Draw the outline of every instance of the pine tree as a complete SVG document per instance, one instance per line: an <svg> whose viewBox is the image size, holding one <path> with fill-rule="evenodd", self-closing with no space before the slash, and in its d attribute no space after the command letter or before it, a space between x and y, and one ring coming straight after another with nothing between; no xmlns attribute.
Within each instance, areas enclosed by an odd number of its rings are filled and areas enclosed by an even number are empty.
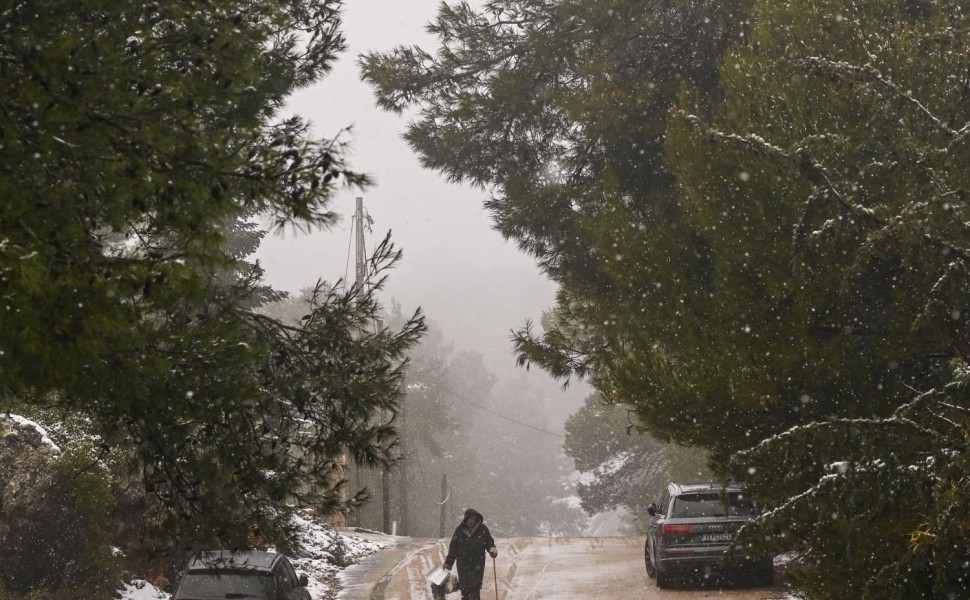
<svg viewBox="0 0 970 600"><path fill-rule="evenodd" d="M702 287L711 273L700 237L682 214L663 153L666 120L680 84L688 81L710 102L720 95L718 61L726 45L744 35L749 1L715 2L662 1L648 5L634 0L547 2L535 0L488 1L479 11L464 3L444 4L429 30L441 40L436 52L404 47L385 53L371 53L361 58L362 76L375 87L379 106L395 111L417 106L420 118L409 126L406 138L425 164L454 180L471 182L489 190L487 205L500 232L536 258L543 271L559 284L555 316L540 333L530 327L518 332L515 343L523 364L536 363L558 378L587 377L608 401L631 403L630 390L637 390L638 413L652 423L666 422L670 416L653 408L672 389L667 385L654 385L650 371L669 372L663 347L667 340L684 335L682 286ZM694 433L694 417L675 421L674 437L684 443L703 443ZM683 383L676 393L690 396L689 386Z"/></svg>
<svg viewBox="0 0 970 600"><path fill-rule="evenodd" d="M348 508L339 495L345 472L339 458L347 449L356 461L376 464L390 459L383 449L395 434L393 425L373 426L373 411L396 406L406 350L424 330L419 314L398 329L360 335L381 313L374 288L345 292L318 288L312 309L298 326L287 326L254 310L277 295L261 281L261 269L244 261L262 235L247 223L252 215L270 216L276 226L325 227L334 221L328 204L337 184L364 185L368 178L349 170L341 155L342 143L313 140L305 120L281 114L287 95L322 78L343 46L337 0L286 0L274 3L181 1L141 2L89 0L7 3L0 13L0 85L0 147L3 156L0 180L0 395L5 409L20 401L87 418L103 438L103 450L123 455L146 491L149 529L185 546L219 543L237 547L264 538L285 543L287 512L296 503L331 513ZM386 240L373 259L378 280L399 255Z"/></svg>
<svg viewBox="0 0 970 600"><path fill-rule="evenodd" d="M965 489L968 411L965 389L968 279L964 264L969 240L963 222L968 181L968 3L883 0L853 4L824 0L758 4L749 43L735 46L724 60L725 101L707 118L678 110L670 126L669 149L685 215L703 238L712 276L702 291L709 303L703 314L691 315L692 335L668 351L671 380L689 381L700 394L689 410L701 412L698 402L716 403L725 419L718 425L729 440L704 442L719 453L722 468L744 482L772 510L744 539L807 554L815 566L800 582L813 598L956 597L967 583L966 547L956 515L967 514L959 489ZM711 352L693 352L701 340Z"/></svg>
<svg viewBox="0 0 970 600"><path fill-rule="evenodd" d="M605 404L600 397L593 395L588 397L584 406L567 420L564 450L574 462L577 470L588 475L588 480L581 481L577 490L583 508L589 515L623 507L634 515L644 515L651 502L655 502L670 476L670 464L665 453L665 445L649 435L638 430L636 418L626 407Z"/></svg>
<svg viewBox="0 0 970 600"><path fill-rule="evenodd" d="M967 349L965 194L967 187L967 4L962 1L875 0L850 4L828 0L762 1L749 21L750 3L661 2L645 10L642 2L523 2L487 2L482 10L444 4L431 30L442 42L434 55L412 47L363 57L364 77L377 88L379 104L391 110L422 109L406 136L428 167L487 188L498 229L532 254L559 285L556 318L540 333L526 329L516 339L522 361L538 364L557 377L587 376L606 399L632 407L645 428L678 442L710 449L719 475L744 480L774 512L761 525L771 547L807 551L818 568L801 582L816 597L949 596L966 586L965 499L966 401L962 393ZM745 541L766 541L753 527Z"/></svg>
<svg viewBox="0 0 970 600"><path fill-rule="evenodd" d="M472 182L492 192L487 205L498 230L532 255L563 290L562 309L600 311L585 322L593 332L605 308L587 306L618 293L611 269L615 264L608 225L614 200L635 204L631 209L643 220L670 208L664 193L672 181L662 159L662 138L667 109L681 79L713 92L717 87L716 58L735 33L746 2L660 2L650 11L634 0L548 2L537 0L504 0L488 2L478 11L466 3L443 4L429 31L437 35L442 45L433 53L414 47L401 47L387 53L371 53L361 57L362 77L374 86L379 106L397 112L412 106L422 109L421 118L410 125L405 136L426 166L440 171L451 180ZM586 360L564 366L583 374Z"/></svg>

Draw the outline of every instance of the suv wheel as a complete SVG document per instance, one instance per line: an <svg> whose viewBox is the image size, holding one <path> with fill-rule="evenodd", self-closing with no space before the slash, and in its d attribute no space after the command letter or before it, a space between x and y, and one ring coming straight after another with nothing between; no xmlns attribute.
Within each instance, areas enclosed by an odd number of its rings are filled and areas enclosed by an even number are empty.
<svg viewBox="0 0 970 600"><path fill-rule="evenodd" d="M649 538L645 544L644 553L646 570L649 578L654 579L656 576L656 570L651 559L649 544Z"/></svg>

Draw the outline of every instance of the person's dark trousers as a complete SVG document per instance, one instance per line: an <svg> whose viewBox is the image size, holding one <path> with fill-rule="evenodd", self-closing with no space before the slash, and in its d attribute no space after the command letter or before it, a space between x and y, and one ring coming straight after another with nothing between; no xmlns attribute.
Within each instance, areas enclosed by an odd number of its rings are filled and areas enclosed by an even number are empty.
<svg viewBox="0 0 970 600"><path fill-rule="evenodd" d="M462 589L462 600L481 600L480 589L476 590L466 590Z"/></svg>

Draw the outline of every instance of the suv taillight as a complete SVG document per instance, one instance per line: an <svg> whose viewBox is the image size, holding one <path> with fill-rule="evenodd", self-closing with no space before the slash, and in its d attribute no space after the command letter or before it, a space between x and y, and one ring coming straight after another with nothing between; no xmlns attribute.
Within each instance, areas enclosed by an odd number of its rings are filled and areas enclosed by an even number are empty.
<svg viewBox="0 0 970 600"><path fill-rule="evenodd" d="M664 524L661 528L662 535L683 534L691 532L691 525L687 524Z"/></svg>

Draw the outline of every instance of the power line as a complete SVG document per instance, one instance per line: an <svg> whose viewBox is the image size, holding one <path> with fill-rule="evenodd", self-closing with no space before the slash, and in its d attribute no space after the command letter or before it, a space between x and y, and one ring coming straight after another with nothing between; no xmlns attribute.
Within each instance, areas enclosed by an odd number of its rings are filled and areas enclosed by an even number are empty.
<svg viewBox="0 0 970 600"><path fill-rule="evenodd" d="M515 423L533 430L552 436L561 438L565 437L563 435L551 432L520 421L513 418L497 412L468 399L458 392L454 392L459 399L472 405L484 411L492 414L501 418Z"/></svg>
<svg viewBox="0 0 970 600"><path fill-rule="evenodd" d="M451 489L449 488L446 498L443 500L438 500L431 491L432 489L425 475L423 465L420 456L420 452L414 452L413 457L417 466L418 474L422 482L427 489L426 493L427 493L430 500L435 504L440 506L448 501L451 496Z"/></svg>

